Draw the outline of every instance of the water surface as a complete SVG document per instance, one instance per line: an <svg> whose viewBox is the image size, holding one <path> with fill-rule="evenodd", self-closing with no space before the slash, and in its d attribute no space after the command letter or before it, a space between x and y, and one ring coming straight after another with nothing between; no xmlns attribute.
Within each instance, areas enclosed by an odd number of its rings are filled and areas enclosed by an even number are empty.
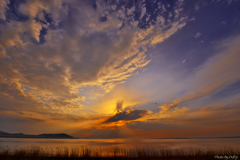
<svg viewBox="0 0 240 160"><path fill-rule="evenodd" d="M76 146L99 147L103 148L108 147L113 147L134 148L139 147L160 148L173 148L171 149L180 148L187 148L191 147L194 148L211 148L232 147L236 147L240 148L240 138L218 138L196 139L47 139L27 138L0 138L0 146L3 147L9 146L10 147L17 147L38 146L43 148L46 147L71 147Z"/></svg>

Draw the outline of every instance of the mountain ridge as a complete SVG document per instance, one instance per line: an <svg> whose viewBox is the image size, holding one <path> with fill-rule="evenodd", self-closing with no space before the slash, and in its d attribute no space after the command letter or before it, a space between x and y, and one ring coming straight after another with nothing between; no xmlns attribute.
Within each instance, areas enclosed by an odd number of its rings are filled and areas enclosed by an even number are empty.
<svg viewBox="0 0 240 160"><path fill-rule="evenodd" d="M31 135L20 133L9 133L1 131L0 132L0 137L3 138L45 138L60 139L75 139L75 137L73 137L67 134L63 133L55 133L57 134L47 133L35 135Z"/></svg>

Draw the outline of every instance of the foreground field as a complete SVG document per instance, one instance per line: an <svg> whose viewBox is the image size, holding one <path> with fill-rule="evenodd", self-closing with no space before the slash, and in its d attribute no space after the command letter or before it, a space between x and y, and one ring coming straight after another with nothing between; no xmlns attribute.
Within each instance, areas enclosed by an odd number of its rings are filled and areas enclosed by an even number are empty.
<svg viewBox="0 0 240 160"><path fill-rule="evenodd" d="M176 160L187 159L201 160L220 159L224 160L228 159L229 160L233 159L235 160L239 159L240 149L238 148L225 147L225 148L212 149L206 148L207 149L192 148L172 149L150 148L121 148L115 147L103 148L79 147L77 146L69 148L65 147L57 147L53 148L51 147L41 148L37 146L21 147L22 148L14 147L10 147L0 147L0 160L13 160L17 159L26 160L33 160L58 159L62 160L69 159L149 159L147 160L154 159L172 159Z"/></svg>

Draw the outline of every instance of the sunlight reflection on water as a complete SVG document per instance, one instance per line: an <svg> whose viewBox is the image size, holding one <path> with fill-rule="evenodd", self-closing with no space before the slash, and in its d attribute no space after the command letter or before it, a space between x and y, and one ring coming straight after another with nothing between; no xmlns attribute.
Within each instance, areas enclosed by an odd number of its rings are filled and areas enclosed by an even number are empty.
<svg viewBox="0 0 240 160"><path fill-rule="evenodd" d="M7 146L13 146L24 147L28 146L51 147L67 147L78 146L99 147L103 147L101 148L110 147L117 147L132 148L139 147L160 148L173 148L171 149L180 148L184 148L188 147L197 148L208 148L231 147L240 147L240 138L220 138L198 139L52 139L20 138L0 138L0 146L4 147Z"/></svg>

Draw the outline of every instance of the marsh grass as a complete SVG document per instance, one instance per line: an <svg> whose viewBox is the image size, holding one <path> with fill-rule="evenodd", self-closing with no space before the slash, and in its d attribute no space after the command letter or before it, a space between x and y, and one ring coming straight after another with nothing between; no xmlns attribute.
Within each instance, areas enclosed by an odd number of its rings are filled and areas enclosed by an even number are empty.
<svg viewBox="0 0 240 160"><path fill-rule="evenodd" d="M212 149L208 148L204 149L196 148L183 148L177 149L155 148L146 148L142 147L132 148L125 148L113 147L103 148L99 147L94 148L83 146L74 146L69 148L67 147L50 147L42 148L37 146L19 147L11 147L7 146L5 147L0 147L0 159L6 160L19 159L24 160L28 160L35 159L33 160L52 159L96 159L94 158L103 159L136 159L214 159L214 156L219 155L236 155L236 156L240 155L240 149L238 148L227 147L223 148L218 148Z"/></svg>

